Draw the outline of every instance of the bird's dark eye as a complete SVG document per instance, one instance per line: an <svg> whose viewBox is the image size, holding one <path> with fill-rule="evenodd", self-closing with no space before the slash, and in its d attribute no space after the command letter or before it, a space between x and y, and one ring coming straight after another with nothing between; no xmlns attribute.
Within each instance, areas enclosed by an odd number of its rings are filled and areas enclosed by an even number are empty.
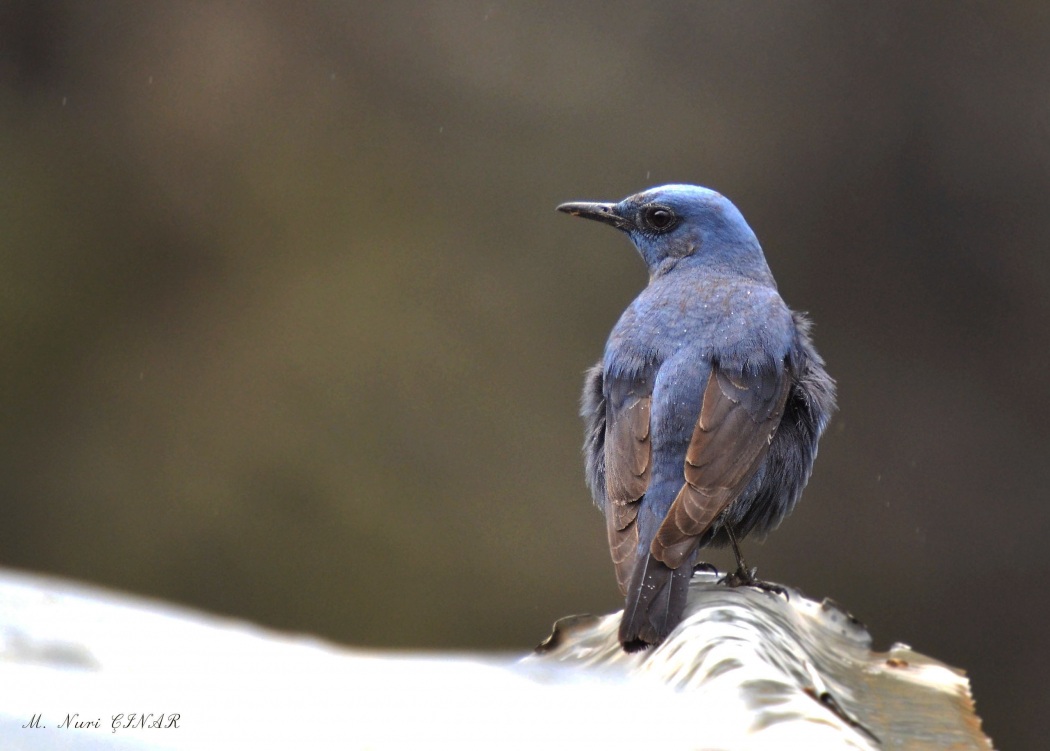
<svg viewBox="0 0 1050 751"><path fill-rule="evenodd" d="M642 215L645 224L651 229L660 232L668 230L675 224L677 218L671 210L663 206L650 206L643 209Z"/></svg>

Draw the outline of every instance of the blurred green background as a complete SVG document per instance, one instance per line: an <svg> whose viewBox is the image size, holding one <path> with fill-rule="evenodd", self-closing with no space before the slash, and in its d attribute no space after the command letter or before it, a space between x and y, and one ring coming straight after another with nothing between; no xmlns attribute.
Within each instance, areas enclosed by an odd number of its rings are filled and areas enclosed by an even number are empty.
<svg viewBox="0 0 1050 751"><path fill-rule="evenodd" d="M583 486L577 401L584 369L598 358L611 325L645 282L644 267L621 235L553 212L566 199L614 199L662 182L694 182L718 189L737 203L761 239L786 301L814 316L816 341L840 387L840 411L824 440L811 487L796 512L765 544L744 547L763 575L842 602L870 627L881 647L897 639L969 671L986 728L1001 748L1035 748L1045 741L1048 647L1050 343L1050 7L1045 3L518 2L244 3L34 2L0 2L0 441L0 564L61 574L363 646L528 649L560 615L620 608L601 521Z"/></svg>

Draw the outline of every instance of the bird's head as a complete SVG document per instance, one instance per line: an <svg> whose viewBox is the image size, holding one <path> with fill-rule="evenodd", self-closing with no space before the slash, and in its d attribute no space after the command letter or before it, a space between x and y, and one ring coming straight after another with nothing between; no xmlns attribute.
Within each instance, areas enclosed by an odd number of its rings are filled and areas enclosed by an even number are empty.
<svg viewBox="0 0 1050 751"><path fill-rule="evenodd" d="M571 202L557 206L559 211L609 224L627 233L648 266L651 277L659 276L680 265L701 265L718 268L772 284L772 278L757 239L739 211L728 199L713 190L693 185L665 185L630 196L617 203Z"/></svg>

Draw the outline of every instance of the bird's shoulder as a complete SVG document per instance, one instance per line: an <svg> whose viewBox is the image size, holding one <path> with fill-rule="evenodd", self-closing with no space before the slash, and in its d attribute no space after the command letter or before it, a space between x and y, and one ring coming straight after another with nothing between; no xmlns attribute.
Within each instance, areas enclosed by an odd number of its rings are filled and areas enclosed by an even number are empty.
<svg viewBox="0 0 1050 751"><path fill-rule="evenodd" d="M657 365L675 354L686 352L718 354L755 349L785 350L793 339L795 326L792 314L775 288L746 278L714 275L682 276L669 280L657 279L641 292L623 314L611 333L607 347L607 365L616 361L633 365L628 370L638 370L638 365Z"/></svg>

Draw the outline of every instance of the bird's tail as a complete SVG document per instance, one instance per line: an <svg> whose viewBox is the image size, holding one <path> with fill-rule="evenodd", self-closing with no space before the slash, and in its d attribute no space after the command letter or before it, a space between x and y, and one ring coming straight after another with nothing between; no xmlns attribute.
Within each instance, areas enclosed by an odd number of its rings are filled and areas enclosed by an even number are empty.
<svg viewBox="0 0 1050 751"><path fill-rule="evenodd" d="M684 609L693 568L689 561L673 570L650 554L636 568L627 593L626 603L619 631L619 640L625 651L634 652L661 643L681 620Z"/></svg>

